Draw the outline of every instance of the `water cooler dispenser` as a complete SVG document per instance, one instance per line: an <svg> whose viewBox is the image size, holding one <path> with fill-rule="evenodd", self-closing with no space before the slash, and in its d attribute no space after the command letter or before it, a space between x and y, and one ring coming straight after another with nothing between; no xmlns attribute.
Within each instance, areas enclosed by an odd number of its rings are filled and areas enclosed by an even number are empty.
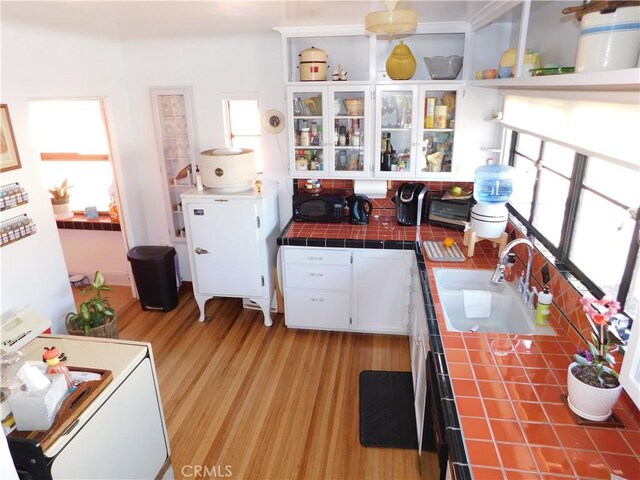
<svg viewBox="0 0 640 480"><path fill-rule="evenodd" d="M465 232L464 245L468 247L467 257L473 256L475 243L481 240L489 240L498 245L500 253L506 244L507 238L505 231L508 219L508 211L506 204L511 196L513 189L513 178L515 170L512 166L488 164L475 170L474 187L474 197L477 202L471 209L469 226Z"/></svg>

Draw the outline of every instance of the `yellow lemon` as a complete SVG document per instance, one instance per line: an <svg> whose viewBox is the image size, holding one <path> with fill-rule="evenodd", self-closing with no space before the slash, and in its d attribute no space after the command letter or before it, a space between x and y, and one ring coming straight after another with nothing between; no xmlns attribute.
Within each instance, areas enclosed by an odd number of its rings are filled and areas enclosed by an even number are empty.
<svg viewBox="0 0 640 480"><path fill-rule="evenodd" d="M443 245L446 247L451 247L455 244L455 240L452 238L448 237L443 240Z"/></svg>

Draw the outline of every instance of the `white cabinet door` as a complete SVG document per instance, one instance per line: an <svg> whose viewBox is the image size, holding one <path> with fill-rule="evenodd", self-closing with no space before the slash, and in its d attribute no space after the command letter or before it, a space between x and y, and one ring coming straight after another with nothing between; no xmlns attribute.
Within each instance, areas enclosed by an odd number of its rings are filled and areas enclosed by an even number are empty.
<svg viewBox="0 0 640 480"><path fill-rule="evenodd" d="M164 439L162 420L150 361L147 357L140 364L96 413L54 459L51 470L53 479L148 479L155 478L169 455Z"/></svg>
<svg viewBox="0 0 640 480"><path fill-rule="evenodd" d="M386 85L377 87L376 96L376 126L374 164L375 176L381 178L392 178L396 179L413 178L416 172L416 164L418 152L417 138L418 126L418 85ZM388 161L382 161L384 152L387 145L391 154Z"/></svg>
<svg viewBox="0 0 640 480"><path fill-rule="evenodd" d="M422 291L416 297L416 320L414 338L414 348L412 352L412 370L414 377L415 410L419 453L421 453L426 402L427 388L427 371L426 360L429 349L428 329L426 323L426 312L423 300Z"/></svg>
<svg viewBox="0 0 640 480"><path fill-rule="evenodd" d="M292 126L289 139L290 165L290 176L295 177L342 177L353 178L371 175L370 164L371 128L370 121L371 97L369 87L362 85L357 86L341 84L341 87L321 87L309 85L292 87L287 88L288 111Z"/></svg>
<svg viewBox="0 0 640 480"><path fill-rule="evenodd" d="M197 279L199 293L223 296L242 296L249 297L262 295L262 278L260 264L260 256L257 202L251 201L234 201L226 200L203 203L189 203L187 207L190 227L190 243L195 264L194 275Z"/></svg>
<svg viewBox="0 0 640 480"><path fill-rule="evenodd" d="M384 333L406 334L410 297L410 268L412 259L414 255L413 251L353 249L353 323L354 329L361 331Z"/></svg>

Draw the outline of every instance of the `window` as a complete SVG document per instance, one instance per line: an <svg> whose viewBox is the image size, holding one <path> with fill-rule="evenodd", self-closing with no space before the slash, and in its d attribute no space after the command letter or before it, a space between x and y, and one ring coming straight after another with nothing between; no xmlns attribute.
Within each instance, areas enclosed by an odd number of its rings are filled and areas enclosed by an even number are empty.
<svg viewBox="0 0 640 480"><path fill-rule="evenodd" d="M639 260L639 224L638 208L640 204L640 169L638 165L585 155L564 146L513 130L511 136L509 163L516 168L515 194L509 203L511 212L556 256L556 262L566 267L589 288L597 294L609 293L617 298L625 308L627 314L637 316L640 301Z"/></svg>
<svg viewBox="0 0 640 480"><path fill-rule="evenodd" d="M245 97L229 98L224 100L226 136L229 146L237 148L245 148L252 149L255 155L256 167L258 174L263 172L263 163L260 116L257 99L253 98L249 98Z"/></svg>
<svg viewBox="0 0 640 480"><path fill-rule="evenodd" d="M49 189L61 184L65 178L72 187L70 191L70 204L73 211L83 212L86 207L93 206L104 212L108 211L112 194L113 172L110 160L108 138L103 116L101 100L95 99L85 100L60 100L32 101L29 105L30 121L42 160L44 185Z"/></svg>

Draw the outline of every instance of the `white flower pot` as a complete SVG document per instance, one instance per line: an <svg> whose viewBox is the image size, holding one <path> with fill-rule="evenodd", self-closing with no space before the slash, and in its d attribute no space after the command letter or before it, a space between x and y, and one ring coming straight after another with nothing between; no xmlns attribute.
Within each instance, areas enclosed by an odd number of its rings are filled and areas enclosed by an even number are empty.
<svg viewBox="0 0 640 480"><path fill-rule="evenodd" d="M608 419L612 412L612 408L616 403L622 391L622 386L618 385L617 387L608 389L595 387L584 383L575 377L572 372L572 367L579 365L576 362L569 364L567 377L568 397L568 405L571 410L579 416L588 420L597 421L604 421Z"/></svg>
<svg viewBox="0 0 640 480"><path fill-rule="evenodd" d="M71 209L69 201L68 203L56 204L52 204L56 220L68 219L73 217L74 215Z"/></svg>

